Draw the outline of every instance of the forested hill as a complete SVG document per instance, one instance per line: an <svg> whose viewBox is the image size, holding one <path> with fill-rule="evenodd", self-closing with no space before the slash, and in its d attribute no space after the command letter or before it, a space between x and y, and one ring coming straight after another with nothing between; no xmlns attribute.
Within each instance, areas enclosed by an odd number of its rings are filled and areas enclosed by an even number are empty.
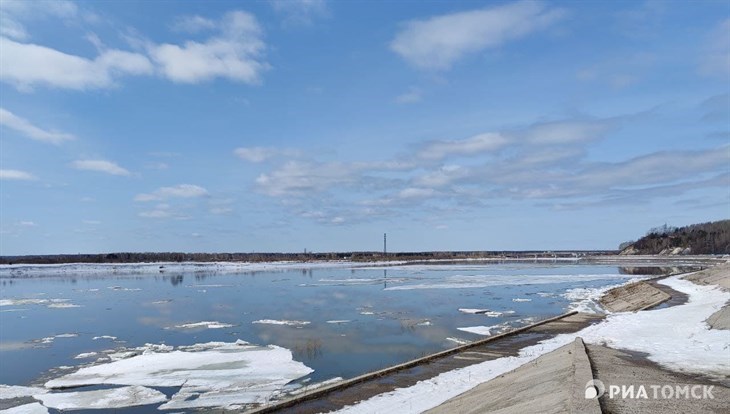
<svg viewBox="0 0 730 414"><path fill-rule="evenodd" d="M645 236L634 242L623 243L620 247L621 254L625 255L642 254L730 254L730 220L719 221L696 224L678 228L665 225L651 230Z"/></svg>

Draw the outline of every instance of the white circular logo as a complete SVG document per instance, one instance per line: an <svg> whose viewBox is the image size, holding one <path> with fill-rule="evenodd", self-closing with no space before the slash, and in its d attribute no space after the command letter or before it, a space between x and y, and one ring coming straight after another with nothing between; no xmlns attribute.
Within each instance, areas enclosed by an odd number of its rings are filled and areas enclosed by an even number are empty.
<svg viewBox="0 0 730 414"><path fill-rule="evenodd" d="M605 387L602 381L593 379L588 381L586 385L585 394L585 399L592 399L601 397L605 392Z"/></svg>

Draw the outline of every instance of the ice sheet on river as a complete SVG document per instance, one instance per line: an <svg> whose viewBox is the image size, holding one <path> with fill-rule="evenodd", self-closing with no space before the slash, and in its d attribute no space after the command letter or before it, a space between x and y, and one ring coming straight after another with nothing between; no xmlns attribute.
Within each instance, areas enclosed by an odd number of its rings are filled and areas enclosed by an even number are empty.
<svg viewBox="0 0 730 414"><path fill-rule="evenodd" d="M0 414L47 414L49 413L48 409L39 403L35 402L34 403L26 404L18 406L3 410L0 410Z"/></svg>
<svg viewBox="0 0 730 414"><path fill-rule="evenodd" d="M31 387L11 385L0 385L0 400L9 399L19 398L24 397L28 397L33 395L47 392L47 390L43 388L37 387Z"/></svg>
<svg viewBox="0 0 730 414"><path fill-rule="evenodd" d="M42 402L44 406L61 410L102 409L120 408L160 403L168 400L163 393L150 388L139 386L127 386L118 388L89 391L54 393L48 393L33 396Z"/></svg>
<svg viewBox="0 0 730 414"><path fill-rule="evenodd" d="M120 359L112 358L112 362L85 367L73 373L49 381L44 385L49 388L60 388L90 385L134 385L150 387L182 387L162 409L179 409L197 407L213 407L266 402L272 395L290 382L314 371L300 362L293 360L291 351L274 345L264 347L252 345L240 340L234 343L212 342L174 348L162 345L148 345L145 350L135 348L128 351L120 350L115 353Z"/></svg>
<svg viewBox="0 0 730 414"><path fill-rule="evenodd" d="M385 290L441 289L480 288L493 286L526 285L569 283L617 279L631 279L637 277L633 275L607 274L582 274L580 275L457 275L451 276L432 282L413 284L407 284L395 286L388 286Z"/></svg>

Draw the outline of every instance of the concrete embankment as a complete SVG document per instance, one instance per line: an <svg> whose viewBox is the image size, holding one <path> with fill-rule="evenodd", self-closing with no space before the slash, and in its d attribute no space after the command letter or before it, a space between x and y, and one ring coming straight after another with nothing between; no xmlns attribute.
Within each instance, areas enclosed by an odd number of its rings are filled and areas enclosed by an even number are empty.
<svg viewBox="0 0 730 414"><path fill-rule="evenodd" d="M601 410L598 399L586 399L583 391L587 382L593 379L591 366L582 340L578 337L573 343L566 345L512 371L480 385L469 391L427 412L429 414L469 414L488 413L511 414L537 412L548 414L600 414Z"/></svg>
<svg viewBox="0 0 730 414"><path fill-rule="evenodd" d="M658 305L670 299L670 295L646 282L640 281L615 288L608 291L600 300L601 305L606 309L612 312L618 312L637 311L647 309Z"/></svg>
<svg viewBox="0 0 730 414"><path fill-rule="evenodd" d="M441 413L488 413L515 414L529 412L559 413L564 412L646 413L727 413L730 406L730 389L727 382L713 378L670 371L647 359L645 355L593 344L577 347L578 340L571 348L572 355L568 356L570 345L560 348L497 378L486 382L460 395L429 411L430 414ZM638 282L611 290L601 299L601 303L616 312L637 311L650 308L667 300L668 293L649 282ZM587 382L592 379L599 380L604 384L631 386L633 394L638 396L640 385L651 396L630 398L625 397L612 398L610 392L590 401L601 403L597 412L595 405L583 406L577 411L573 411L585 391ZM730 264L726 264L685 276L685 280L704 285L716 285L727 290L730 283ZM707 321L711 329L726 329L729 324L730 307L727 303L723 308L711 316ZM663 398L670 393L691 392L691 386L702 386L711 387L712 398L694 398L690 396L679 398ZM654 396L652 386L662 388L660 399ZM568 368L569 360L575 368L572 377ZM585 376L585 369L586 363L590 370L590 377Z"/></svg>

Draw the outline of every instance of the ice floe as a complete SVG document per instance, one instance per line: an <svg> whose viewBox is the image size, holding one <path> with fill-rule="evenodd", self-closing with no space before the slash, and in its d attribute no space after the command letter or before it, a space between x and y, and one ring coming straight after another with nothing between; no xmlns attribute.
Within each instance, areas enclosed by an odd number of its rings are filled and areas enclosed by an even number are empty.
<svg viewBox="0 0 730 414"><path fill-rule="evenodd" d="M571 311L576 311L586 313L610 313L599 304L599 299L608 291L614 288L624 285L625 284L615 284L596 288L575 288L569 289L562 294L563 297L571 301L571 303L568 308Z"/></svg>
<svg viewBox="0 0 730 414"><path fill-rule="evenodd" d="M178 325L175 325L174 328L183 329L196 329L201 328L214 329L218 329L232 327L236 325L214 321L202 321L200 322L190 323Z"/></svg>
<svg viewBox="0 0 730 414"><path fill-rule="evenodd" d="M325 322L329 324L343 324L351 322L351 320L329 320Z"/></svg>
<svg viewBox="0 0 730 414"><path fill-rule="evenodd" d="M254 324L263 324L278 325L299 326L303 326L312 323L308 321L290 320L281 320L265 319L258 320L251 322Z"/></svg>
<svg viewBox="0 0 730 414"><path fill-rule="evenodd" d="M290 396L294 396L318 389L335 384L344 380L342 377L337 377L326 380L317 383L309 384L303 386L299 386L295 389L291 391L285 392Z"/></svg>
<svg viewBox="0 0 730 414"><path fill-rule="evenodd" d="M103 409L120 408L160 403L167 401L167 397L162 393L153 389L141 386L124 386L126 387L89 391L53 393L47 393L33 396L42 402L44 406L60 410Z"/></svg>
<svg viewBox="0 0 730 414"><path fill-rule="evenodd" d="M459 312L465 313L468 314L476 314L485 313L489 311L488 309L483 309L463 308L459 308Z"/></svg>
<svg viewBox="0 0 730 414"><path fill-rule="evenodd" d="M87 359L97 357L99 354L96 352L89 352L85 353L81 353L75 356L74 359Z"/></svg>
<svg viewBox="0 0 730 414"><path fill-rule="evenodd" d="M181 409L211 407L224 407L237 404L264 403L288 383L314 371L302 363L293 360L291 351L274 345L264 347L252 345L244 341L238 341L234 343L213 342L175 348L162 344L149 344L142 347L118 351L112 361L81 368L77 371L46 382L46 388L61 388L91 385L122 385L150 387L182 387L161 409Z"/></svg>
<svg viewBox="0 0 730 414"><path fill-rule="evenodd" d="M49 308L70 308L81 307L78 305L67 303L71 300L67 299L48 299L26 298L16 298L12 299L4 299L0 300L0 307L8 306L31 305L44 305Z"/></svg>
<svg viewBox="0 0 730 414"><path fill-rule="evenodd" d="M462 331L484 336L490 336L494 334L498 330L503 330L507 327L505 325L499 324L501 325L485 326L459 327L457 329Z"/></svg>
<svg viewBox="0 0 730 414"><path fill-rule="evenodd" d="M0 299L0 306L14 306L25 305L44 304L49 302L49 299L29 299Z"/></svg>
<svg viewBox="0 0 730 414"><path fill-rule="evenodd" d="M128 288L120 286L111 286L107 288L116 291L126 291L133 292L140 291L143 289L139 288Z"/></svg>
<svg viewBox="0 0 730 414"><path fill-rule="evenodd" d="M46 337L39 339L30 341L34 343L49 344L53 343L57 338L71 338L78 337L78 334L74 333L66 333L62 334Z"/></svg>
<svg viewBox="0 0 730 414"><path fill-rule="evenodd" d="M35 402L10 408L4 410L0 410L0 414L49 414L48 409L39 403Z"/></svg>
<svg viewBox="0 0 730 414"><path fill-rule="evenodd" d="M118 338L116 336L106 335L102 335L100 336L96 336L91 339L94 340L107 339L109 340L116 341Z"/></svg>
<svg viewBox="0 0 730 414"><path fill-rule="evenodd" d="M25 397L29 397L36 394L41 394L49 391L44 388L37 387L33 387L10 385L4 385L0 384L0 400L11 399Z"/></svg>
<svg viewBox="0 0 730 414"><path fill-rule="evenodd" d="M464 339L453 337L448 337L445 339L460 345L465 345L470 343L472 342Z"/></svg>
<svg viewBox="0 0 730 414"><path fill-rule="evenodd" d="M532 299L526 298L513 298L512 301L515 302L528 302L532 301Z"/></svg>
<svg viewBox="0 0 730 414"><path fill-rule="evenodd" d="M496 311L491 311L487 309L482 309L462 308L457 309L462 313L471 314L477 314L484 315L490 317L499 317L505 314L511 314L516 312L514 311L502 311L504 312Z"/></svg>
<svg viewBox="0 0 730 414"><path fill-rule="evenodd" d="M82 306L70 303L52 303L47 305L48 308L57 308L61 309L68 308L77 308Z"/></svg>

